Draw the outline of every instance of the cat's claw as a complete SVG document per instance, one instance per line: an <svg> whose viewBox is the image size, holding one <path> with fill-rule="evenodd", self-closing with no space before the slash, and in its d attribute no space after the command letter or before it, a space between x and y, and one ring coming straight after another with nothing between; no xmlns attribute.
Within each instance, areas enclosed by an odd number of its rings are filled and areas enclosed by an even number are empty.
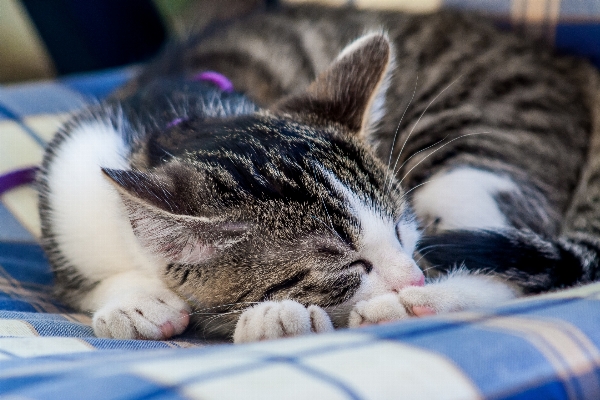
<svg viewBox="0 0 600 400"><path fill-rule="evenodd" d="M306 307L295 301L289 300L279 302L271 301L263 302L243 312L236 326L233 339L235 343L242 343L300 335L310 333L320 333L332 331L333 325L328 315L322 308L313 305Z"/></svg>
<svg viewBox="0 0 600 400"><path fill-rule="evenodd" d="M119 299L106 305L95 313L93 319L93 328L96 336L101 337L120 339L139 339L164 340L183 332L189 323L190 308L184 301L172 292L166 290L161 294L139 294Z"/></svg>

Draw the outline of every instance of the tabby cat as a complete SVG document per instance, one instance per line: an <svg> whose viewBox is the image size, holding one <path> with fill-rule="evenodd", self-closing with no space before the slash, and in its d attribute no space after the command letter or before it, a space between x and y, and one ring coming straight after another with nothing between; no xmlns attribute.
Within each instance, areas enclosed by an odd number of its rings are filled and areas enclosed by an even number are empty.
<svg viewBox="0 0 600 400"><path fill-rule="evenodd" d="M600 242L600 164L587 156L600 143L594 133L596 74L585 62L554 55L546 47L498 30L481 16L449 11L423 15L298 6L257 13L234 22L211 27L166 50L136 78L109 99L75 115L57 134L47 148L39 181L43 245L55 272L57 293L68 304L93 314L94 331L99 337L163 339L182 333L191 322L204 334L231 338L240 343L495 305L518 296L550 290L597 279ZM195 78L196 74L215 70L233 81L235 93Z"/></svg>

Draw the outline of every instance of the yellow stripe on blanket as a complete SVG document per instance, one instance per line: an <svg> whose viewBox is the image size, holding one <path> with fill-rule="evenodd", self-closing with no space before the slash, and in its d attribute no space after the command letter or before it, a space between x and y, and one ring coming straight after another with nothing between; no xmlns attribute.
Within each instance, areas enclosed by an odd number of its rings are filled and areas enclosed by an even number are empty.
<svg viewBox="0 0 600 400"><path fill-rule="evenodd" d="M283 399L290 400L322 399L341 400L349 398L345 393L335 386L328 383L323 380L308 374L292 366L283 364L270 364L260 368L252 369L233 375L225 375L221 377L212 378L203 382L187 384L181 391L186 397L198 399L246 399L277 400Z"/></svg>
<svg viewBox="0 0 600 400"><path fill-rule="evenodd" d="M37 193L34 187L26 186L14 189L0 197L0 200L4 205L19 222L30 233L36 238L39 238L41 234L40 221L38 213Z"/></svg>
<svg viewBox="0 0 600 400"><path fill-rule="evenodd" d="M32 138L15 122L10 120L0 122L0 155L0 174L8 172L15 169L39 164L42 158L43 152L43 148Z"/></svg>
<svg viewBox="0 0 600 400"><path fill-rule="evenodd" d="M35 337L39 336L38 332L33 326L25 321L13 319L0 319L0 337Z"/></svg>
<svg viewBox="0 0 600 400"><path fill-rule="evenodd" d="M2 121L0 127L0 173L5 173L15 169L38 165L42 162L43 147L27 134L20 125L12 121ZM14 189L0 197L0 200L19 222L35 237L40 237L40 222L38 214L37 193L31 185ZM68 114L58 114L56 115L38 115L25 118L23 122L44 140L49 141L63 122L68 118Z"/></svg>
<svg viewBox="0 0 600 400"><path fill-rule="evenodd" d="M230 348L235 352L235 356L230 356L226 350L203 356L203 362L199 363L196 356L182 357L149 363L145 362L133 365L132 371L147 378L166 385L175 385L189 379L207 374L213 374L250 365L265 357L292 357L303 352L335 346L353 346L373 339L370 335L351 333L338 334L309 335L283 340L277 340L247 344Z"/></svg>
<svg viewBox="0 0 600 400"><path fill-rule="evenodd" d="M16 123L12 121L2 121L0 127L0 174L8 172L15 169L37 165L41 162L43 152L43 148L32 138ZM39 237L40 233L40 224L37 209L37 195L34 189L29 187L23 187L12 190L0 197L0 200L4 205L27 230L34 236Z"/></svg>
<svg viewBox="0 0 600 400"><path fill-rule="evenodd" d="M483 397L475 385L458 366L442 355L404 344L391 342L378 342L363 346L358 346L341 351L303 357L302 363L346 383L362 398L371 398L442 399L477 399ZM435 385L430 384L435 376Z"/></svg>
<svg viewBox="0 0 600 400"><path fill-rule="evenodd" d="M43 114L31 116L24 118L23 122L31 129L43 139L49 142L62 124L68 120L71 115L70 113L63 113L61 114Z"/></svg>
<svg viewBox="0 0 600 400"><path fill-rule="evenodd" d="M94 351L94 348L89 344L81 339L61 337L38 337L34 338L0 338L0 350L5 354L12 355L16 357L34 357L52 355L75 353Z"/></svg>
<svg viewBox="0 0 600 400"><path fill-rule="evenodd" d="M314 3L326 5L331 6L341 6L348 5L350 1L346 0L285 0L286 3L294 4L307 3Z"/></svg>
<svg viewBox="0 0 600 400"><path fill-rule="evenodd" d="M536 37L545 37L550 43L554 43L556 30L560 13L561 0L511 0L511 21L514 27L518 29L523 30L529 35Z"/></svg>
<svg viewBox="0 0 600 400"><path fill-rule="evenodd" d="M351 5L359 8L372 9L383 9L419 13L431 12L440 9L442 5L442 0L285 0L284 2L293 4L310 3L321 4L331 6L346 6Z"/></svg>
<svg viewBox="0 0 600 400"><path fill-rule="evenodd" d="M227 399L248 398L267 399L348 398L348 390L363 398L481 399L482 395L472 381L451 361L442 355L396 342L374 342L370 335L349 333L347 334L317 335L232 347L203 357L201 362L194 356L163 361L138 363L132 366L132 372L162 384L177 386L181 392L192 398L212 398ZM431 385L431 377L435 377L436 385ZM346 389L333 382L342 382ZM275 362L279 356L282 362Z"/></svg>
<svg viewBox="0 0 600 400"><path fill-rule="evenodd" d="M485 328L515 335L527 340L546 358L562 381L569 398L579 398L579 390L586 389L576 387L577 383L574 377L585 375L588 382L587 387L600 387L600 382L594 371L600 364L600 352L590 339L576 327L565 321L535 318L528 316L527 318L519 317L495 317L477 325ZM584 394L584 398L592 398Z"/></svg>
<svg viewBox="0 0 600 400"><path fill-rule="evenodd" d="M431 12L439 9L442 5L442 0L354 0L353 4L360 8L379 9L396 10L417 13L422 13Z"/></svg>
<svg viewBox="0 0 600 400"><path fill-rule="evenodd" d="M473 327L499 332L519 337L528 342L539 351L552 367L554 372L562 381L569 398L580 398L578 393L582 390L600 387L600 381L594 371L600 367L600 351L595 345L580 329L568 322L558 319L530 316L523 317L515 316L491 316L487 314L475 312L462 312L453 314L443 315L437 317L446 320L470 322ZM588 384L585 388L578 387L577 377L585 376ZM583 398L596 398L585 395ZM507 396L512 393L503 393Z"/></svg>

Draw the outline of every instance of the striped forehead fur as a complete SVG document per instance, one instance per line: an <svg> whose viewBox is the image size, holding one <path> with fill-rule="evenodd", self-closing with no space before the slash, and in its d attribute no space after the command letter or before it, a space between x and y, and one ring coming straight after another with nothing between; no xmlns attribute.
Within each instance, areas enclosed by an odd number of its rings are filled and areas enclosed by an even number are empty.
<svg viewBox="0 0 600 400"><path fill-rule="evenodd" d="M327 179L335 190L345 199L345 203L350 211L357 220L360 225L360 229L361 245L379 242L381 247L388 248L395 247L399 242L399 237L405 252L410 256L413 252L420 235L415 218L411 211L405 203L392 214L389 213L390 209L383 207L371 198L363 199L336 178L333 173L320 167L323 174Z"/></svg>
<svg viewBox="0 0 600 400"><path fill-rule="evenodd" d="M192 121L177 128L183 136L196 135L193 142L187 141L185 150L175 144L171 150L162 142L161 147L171 156L180 157L197 172L209 180L219 204L225 204L235 208L244 208L240 204L274 202L286 204L313 204L316 215L303 216L300 211L288 217L302 221L311 218L332 223L340 234L348 239L356 235L355 229L348 223L354 218L349 211L348 200L343 196L335 196L336 191L329 179L323 175L325 170L345 181L360 197L376 204L381 213L396 219L403 207L399 201L401 191L393 185L388 189L384 183L384 169L365 145L327 128L314 128L265 114L261 116L252 116L237 118L228 122ZM264 218L265 212L258 212ZM169 158L161 157L162 161Z"/></svg>

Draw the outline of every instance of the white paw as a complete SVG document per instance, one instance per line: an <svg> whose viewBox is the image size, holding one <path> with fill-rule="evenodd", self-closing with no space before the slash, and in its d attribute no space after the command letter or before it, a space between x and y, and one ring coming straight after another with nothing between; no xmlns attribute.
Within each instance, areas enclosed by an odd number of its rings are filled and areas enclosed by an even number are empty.
<svg viewBox="0 0 600 400"><path fill-rule="evenodd" d="M493 307L505 301L515 298L519 292L502 280L493 276L478 274L469 274L459 269L444 278L423 287L407 287L401 290L398 295L400 300L410 314L417 316L460 311L480 308Z"/></svg>
<svg viewBox="0 0 600 400"><path fill-rule="evenodd" d="M410 317L401 303L397 295L392 293L381 295L368 300L358 302L350 312L348 323L348 327L357 327L362 325L375 324L403 319Z"/></svg>
<svg viewBox="0 0 600 400"><path fill-rule="evenodd" d="M135 293L115 299L94 313L93 320L93 327L95 336L119 339L140 339L163 340L183 332L189 323L190 306L170 290L163 289L153 293Z"/></svg>
<svg viewBox="0 0 600 400"><path fill-rule="evenodd" d="M243 312L237 323L234 334L234 343L241 343L280 338L311 333L319 333L333 331L333 326L329 317L323 309L313 305L306 307L295 301L287 300L279 302L269 301L261 303Z"/></svg>
<svg viewBox="0 0 600 400"><path fill-rule="evenodd" d="M419 317L436 314L440 312L458 311L464 308L459 300L457 301L456 294L451 291L447 291L435 286L411 286L401 290L399 293L390 293L378 296L368 300L358 302L349 314L348 327L358 327L364 325L377 324L395 321L412 317Z"/></svg>
<svg viewBox="0 0 600 400"><path fill-rule="evenodd" d="M503 281L492 276L470 274L463 270L459 270L441 279L423 286L408 286L396 293L390 293L359 302L355 305L349 316L348 327L355 327L366 324L374 324L412 317L420 317L442 313L453 312L486 307L493 307L501 302L510 300L517 296L518 292Z"/></svg>
<svg viewBox="0 0 600 400"><path fill-rule="evenodd" d="M469 308L469 304L464 297L461 296L459 292L451 288L437 285L419 287L413 286L402 289L398 295L400 301L411 315L418 316L430 315L440 313L460 311Z"/></svg>

